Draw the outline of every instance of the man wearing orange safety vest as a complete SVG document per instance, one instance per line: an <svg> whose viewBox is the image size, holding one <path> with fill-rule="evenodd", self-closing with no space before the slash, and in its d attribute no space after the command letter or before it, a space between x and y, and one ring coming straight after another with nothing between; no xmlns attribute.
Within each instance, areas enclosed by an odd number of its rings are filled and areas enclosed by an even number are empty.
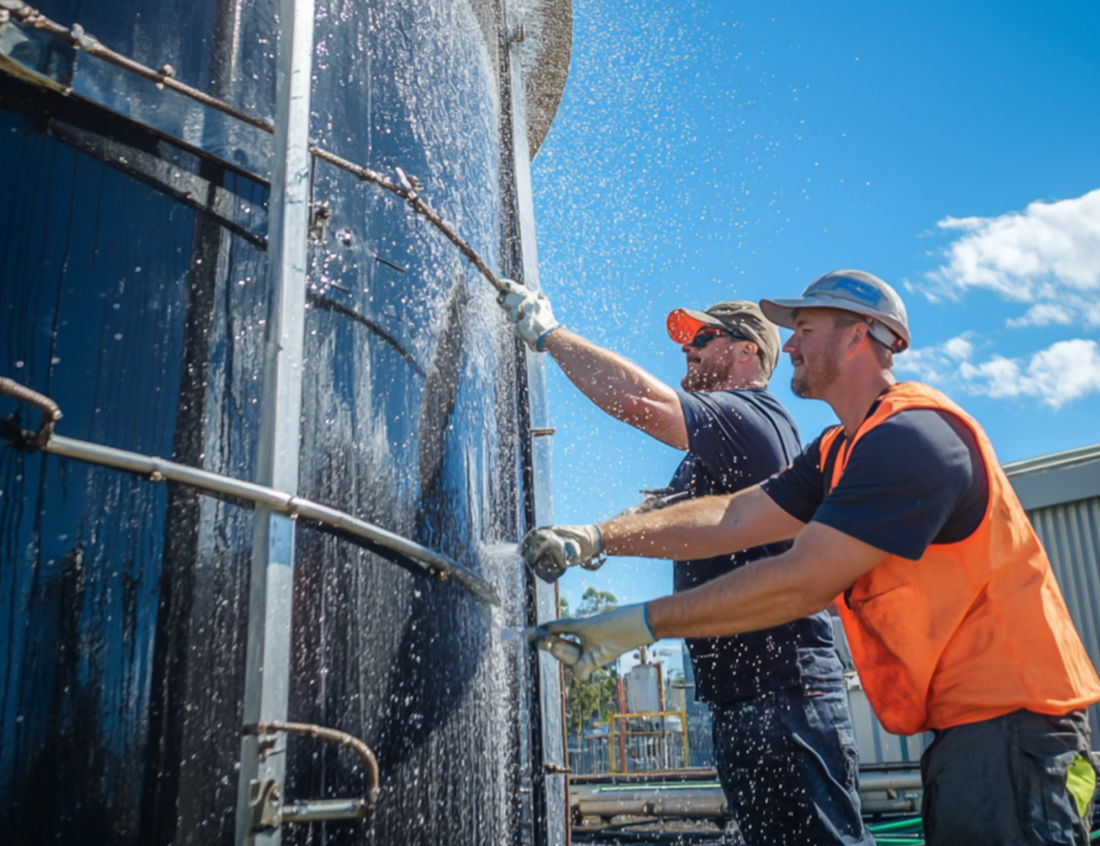
<svg viewBox="0 0 1100 846"><path fill-rule="evenodd" d="M795 368L791 389L799 396L826 400L840 418L781 474L737 494L699 499L648 514L624 516L594 527L534 530L523 543L530 564L542 558L588 560L601 554L695 559L792 538L795 544L784 555L753 562L697 589L587 619L556 621L536 630L537 642L583 677L625 652L663 637L716 637L752 631L818 612L835 600L864 689L885 729L902 735L932 730L936 737L922 758L924 831L930 846L1088 843L1095 785L1085 707L1100 700L1100 683L1077 635L1046 556L980 425L947 397L924 384L894 380L891 359L910 345L906 308L890 285L863 271L842 270L818 278L798 298L761 301L768 319L795 331L784 347ZM576 537L594 539L578 550Z"/></svg>

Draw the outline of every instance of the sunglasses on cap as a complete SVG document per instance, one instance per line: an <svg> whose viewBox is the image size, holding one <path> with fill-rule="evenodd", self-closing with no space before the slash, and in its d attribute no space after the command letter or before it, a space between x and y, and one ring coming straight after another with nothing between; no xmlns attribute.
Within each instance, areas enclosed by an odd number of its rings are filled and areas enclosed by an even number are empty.
<svg viewBox="0 0 1100 846"><path fill-rule="evenodd" d="M704 328L699 331L691 341L685 345L697 348L703 348L711 341L718 337L724 336L736 340L750 341L751 339L737 332L715 328Z"/></svg>

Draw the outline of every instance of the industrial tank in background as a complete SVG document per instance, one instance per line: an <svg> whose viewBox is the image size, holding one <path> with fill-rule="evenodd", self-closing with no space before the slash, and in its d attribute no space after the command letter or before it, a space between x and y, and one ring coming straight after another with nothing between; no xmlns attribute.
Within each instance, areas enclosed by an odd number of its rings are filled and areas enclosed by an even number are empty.
<svg viewBox="0 0 1100 846"><path fill-rule="evenodd" d="M0 207L0 375L53 399L64 413L56 434L254 482L345 512L453 562L452 577L336 527L288 516L239 496L210 497L195 487L22 447L0 449L0 826L11 844L226 844L241 842L525 844L565 843L559 667L503 633L555 613L554 592L532 580L504 544L551 518L543 372L502 321L493 288L447 238L398 196L361 177L367 167L424 198L494 271L538 287L528 161L549 128L569 67L569 0L516 4L508 0L156 0L44 0L35 7L0 3L0 148L7 186ZM348 748L281 732L241 739L244 725L274 719L313 724L359 737L377 756L379 790L372 820L289 823L256 804L364 796L369 768ZM6 438L38 424L33 406L0 396ZM97 51L97 43L155 72L152 78ZM173 79L229 107L180 91ZM487 584L496 604L469 587Z"/></svg>

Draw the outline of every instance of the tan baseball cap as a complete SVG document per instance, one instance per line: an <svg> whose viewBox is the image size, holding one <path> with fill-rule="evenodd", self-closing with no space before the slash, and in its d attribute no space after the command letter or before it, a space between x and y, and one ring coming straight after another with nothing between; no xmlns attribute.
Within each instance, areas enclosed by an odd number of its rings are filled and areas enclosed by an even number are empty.
<svg viewBox="0 0 1100 846"><path fill-rule="evenodd" d="M712 306L703 311L680 308L669 313L666 323L668 334L676 343L685 344L693 340L701 328L712 326L733 333L744 340L748 340L757 344L761 362L769 379L777 363L781 345L778 327L766 318L760 308L750 301L727 301Z"/></svg>

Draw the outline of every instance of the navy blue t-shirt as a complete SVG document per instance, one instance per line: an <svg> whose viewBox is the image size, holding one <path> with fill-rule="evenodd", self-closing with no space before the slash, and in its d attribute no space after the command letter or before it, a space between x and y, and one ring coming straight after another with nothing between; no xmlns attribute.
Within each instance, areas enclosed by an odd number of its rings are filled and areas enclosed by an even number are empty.
<svg viewBox="0 0 1100 846"><path fill-rule="evenodd" d="M953 543L969 537L978 527L987 508L989 493L986 469L974 435L960 419L949 412L933 409L908 409L888 418L858 439L837 487L829 494L819 437L796 459L788 470L762 484L763 489L782 509L803 522L817 521L884 551L912 560L920 559L929 545ZM834 456L845 440L843 433L834 441Z"/></svg>
<svg viewBox="0 0 1100 846"><path fill-rule="evenodd" d="M674 498L738 492L766 480L789 465L801 453L797 427L788 413L766 389L751 388L724 392L679 394L689 437L689 450L665 492ZM720 704L802 684L798 650L809 648L834 649L832 627L826 611L775 628L724 638L686 639L695 672L697 699L713 704ZM755 560L780 554L791 548L788 541L712 558L674 563L674 588L677 593L701 585ZM835 670L839 680L841 669L837 660Z"/></svg>

